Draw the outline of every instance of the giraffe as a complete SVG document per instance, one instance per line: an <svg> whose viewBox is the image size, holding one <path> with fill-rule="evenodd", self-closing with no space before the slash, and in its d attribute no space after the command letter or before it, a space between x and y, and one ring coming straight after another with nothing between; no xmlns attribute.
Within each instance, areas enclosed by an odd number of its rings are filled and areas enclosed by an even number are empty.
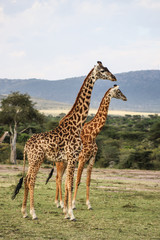
<svg viewBox="0 0 160 240"><path fill-rule="evenodd" d="M90 184L91 178L91 174L95 159L98 149L96 142L96 138L102 129L106 121L108 113L110 102L112 98L120 99L124 101L127 101L127 99L120 90L118 85L114 85L114 87L110 88L105 94L101 102L98 110L94 118L90 121L85 123L81 133L81 137L83 145L83 146L82 150L79 155L77 176L75 184L75 189L72 204L73 209L75 209L76 208L75 203L77 193L85 163L89 162L87 169L86 191L86 204L88 208L88 209L92 209L89 199ZM67 165L62 162L56 162L57 173L56 180L56 189L55 204L59 207L63 208L63 205L61 187L62 177L64 173ZM58 198L59 194L60 196L60 203L59 205Z"/></svg>
<svg viewBox="0 0 160 240"><path fill-rule="evenodd" d="M10 132L6 131L4 133L0 138L0 144L4 141L5 137L9 135L9 133Z"/></svg>
<svg viewBox="0 0 160 240"><path fill-rule="evenodd" d="M27 213L26 208L27 202L28 192L30 192L30 213L33 219L37 218L34 206L34 188L37 174L41 165L45 158L51 161L56 162L63 162L67 163L65 185L65 189L64 206L63 211L65 215L65 218L69 218L74 221L75 219L73 212L72 205L72 193L75 164L78 159L79 154L82 148L82 142L80 136L81 131L87 117L89 109L91 95L94 84L97 79L107 79L112 81L116 81L115 77L99 60L97 63L89 73L85 79L81 87L74 104L69 112L59 123L58 127L48 132L33 135L26 143L24 149L24 159L23 176L25 171L25 160L26 154L28 159L29 165L28 171L24 181L24 197L21 210L24 218L27 217ZM14 199L22 185L23 179L22 177L19 182L12 197Z"/></svg>

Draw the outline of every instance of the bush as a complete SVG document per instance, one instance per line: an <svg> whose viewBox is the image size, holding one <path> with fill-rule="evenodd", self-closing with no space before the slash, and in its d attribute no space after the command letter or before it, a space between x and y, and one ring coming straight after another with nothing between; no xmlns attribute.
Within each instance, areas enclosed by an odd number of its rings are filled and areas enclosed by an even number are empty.
<svg viewBox="0 0 160 240"><path fill-rule="evenodd" d="M120 151L119 150L119 144L117 140L110 140L103 142L103 145L102 145L100 140L97 145L98 145L98 152L96 158L96 166L101 167L112 167L117 164L118 164L119 160Z"/></svg>
<svg viewBox="0 0 160 240"><path fill-rule="evenodd" d="M21 133L23 134L18 135L17 142L21 143L25 143L30 137L30 135L26 133Z"/></svg>
<svg viewBox="0 0 160 240"><path fill-rule="evenodd" d="M123 166L124 168L141 169L147 169L145 170L153 169L153 163L151 157L151 155L152 151L147 151L147 150L145 151L132 151Z"/></svg>
<svg viewBox="0 0 160 240"><path fill-rule="evenodd" d="M0 163L9 163L10 155L10 145L6 143L2 143L0 146Z"/></svg>

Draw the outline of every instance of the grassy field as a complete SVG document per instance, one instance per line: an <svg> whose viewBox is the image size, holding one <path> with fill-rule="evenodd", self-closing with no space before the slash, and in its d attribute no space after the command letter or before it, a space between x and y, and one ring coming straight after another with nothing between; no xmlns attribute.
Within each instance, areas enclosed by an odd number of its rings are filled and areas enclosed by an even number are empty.
<svg viewBox="0 0 160 240"><path fill-rule="evenodd" d="M0 165L0 210L1 214L0 231L0 239L35 239L39 240L43 239L68 240L113 240L121 239L128 240L154 239L156 240L160 239L160 172L156 171L119 170L109 169L94 169L91 185L91 194L90 201L94 210L87 210L85 203L85 181L86 171L84 171L77 198L77 209L74 211L77 221L72 223L70 220L65 220L61 209L56 208L54 203L55 191L55 175L46 186L45 181L50 169L42 168L39 173L36 181L35 198L35 206L38 220L32 220L30 216L26 219L23 219L20 212L23 195L23 188L14 201L10 200L15 184L18 182L21 171L21 166ZM63 187L64 190L64 182Z"/></svg>

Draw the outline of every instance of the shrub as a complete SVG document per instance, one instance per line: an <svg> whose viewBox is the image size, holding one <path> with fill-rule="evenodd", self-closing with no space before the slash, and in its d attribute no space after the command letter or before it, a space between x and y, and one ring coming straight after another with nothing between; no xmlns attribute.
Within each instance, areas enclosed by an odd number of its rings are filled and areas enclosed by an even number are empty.
<svg viewBox="0 0 160 240"><path fill-rule="evenodd" d="M0 163L9 163L10 153L10 145L6 143L2 143L0 146Z"/></svg>
<svg viewBox="0 0 160 240"><path fill-rule="evenodd" d="M124 163L123 167L126 168L141 169L145 169L150 170L148 169L153 169L153 163L151 157L151 155L152 151L146 151L148 150L142 151L138 151L136 150L131 152L128 158Z"/></svg>

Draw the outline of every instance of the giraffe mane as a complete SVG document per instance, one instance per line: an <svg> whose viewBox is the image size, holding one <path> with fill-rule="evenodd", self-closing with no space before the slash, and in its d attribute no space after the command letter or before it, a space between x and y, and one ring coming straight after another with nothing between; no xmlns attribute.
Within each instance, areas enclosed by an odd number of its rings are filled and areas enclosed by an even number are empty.
<svg viewBox="0 0 160 240"><path fill-rule="evenodd" d="M109 92L112 88L109 88L102 99L100 104L100 107L104 99ZM94 118L92 118L92 119L84 124L88 124L92 122L96 116L98 115L98 110L97 113L95 115ZM99 110L99 109L98 109Z"/></svg>
<svg viewBox="0 0 160 240"><path fill-rule="evenodd" d="M71 114L73 110L80 95L82 88L84 87L85 81L89 76L92 72L94 68L93 67L86 77L80 89L75 101L74 104L71 109L66 116L65 116L60 120L59 124L67 117Z"/></svg>

